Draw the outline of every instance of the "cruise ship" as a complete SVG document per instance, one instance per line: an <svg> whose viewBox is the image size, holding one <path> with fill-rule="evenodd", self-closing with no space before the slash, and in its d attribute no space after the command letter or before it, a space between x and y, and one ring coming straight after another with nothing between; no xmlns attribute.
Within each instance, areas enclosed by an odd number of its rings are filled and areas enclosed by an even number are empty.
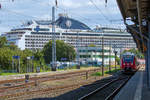
<svg viewBox="0 0 150 100"><path fill-rule="evenodd" d="M92 29L85 24L79 21L72 18L69 18L67 15L63 14L59 14L59 18L56 20L55 25L56 25L55 28L56 32L54 33L55 35L57 40L63 40L64 42L69 44L75 47L75 48L80 47L86 47L90 45L91 44L93 44L97 46L101 46L103 42L103 44L107 47L111 45L112 48L136 48L136 45L131 35L125 31L115 28L101 27L97 27L94 29ZM11 29L11 31L7 32L1 36L5 36L10 44L13 44L18 46L21 50L28 49L33 50L38 49L42 49L46 43L47 43L51 40L52 40L53 35L52 28L52 22L49 20L31 20L33 21L29 21L24 24L19 28Z"/></svg>

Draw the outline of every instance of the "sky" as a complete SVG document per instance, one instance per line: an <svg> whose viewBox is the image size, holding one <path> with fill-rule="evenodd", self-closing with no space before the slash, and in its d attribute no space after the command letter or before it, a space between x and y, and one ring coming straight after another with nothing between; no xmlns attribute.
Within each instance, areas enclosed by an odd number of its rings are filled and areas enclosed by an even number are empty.
<svg viewBox="0 0 150 100"><path fill-rule="evenodd" d="M107 4L106 6L105 0L57 0L58 8L57 6L56 13L56 18L58 18L58 14L61 13L67 13L69 17L73 18L82 22L89 26L90 28L94 28L96 25L113 27L124 28L123 22L121 21L122 17L119 10L117 5L116 0L107 0ZM10 29L19 27L21 24L29 20L49 19L51 19L52 14L52 6L55 6L55 0L14 0L14 2L11 1L13 0L0 0L0 3L2 7L0 10L0 34L6 32L8 32Z"/></svg>

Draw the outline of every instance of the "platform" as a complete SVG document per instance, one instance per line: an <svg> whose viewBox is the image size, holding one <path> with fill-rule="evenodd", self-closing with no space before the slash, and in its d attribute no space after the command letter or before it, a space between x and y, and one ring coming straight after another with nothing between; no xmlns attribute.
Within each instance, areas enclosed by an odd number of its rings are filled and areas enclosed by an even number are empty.
<svg viewBox="0 0 150 100"><path fill-rule="evenodd" d="M138 72L135 73L135 74L129 81L121 90L115 97L113 100L150 100L150 90L148 90L147 85L146 76L145 67L141 67Z"/></svg>

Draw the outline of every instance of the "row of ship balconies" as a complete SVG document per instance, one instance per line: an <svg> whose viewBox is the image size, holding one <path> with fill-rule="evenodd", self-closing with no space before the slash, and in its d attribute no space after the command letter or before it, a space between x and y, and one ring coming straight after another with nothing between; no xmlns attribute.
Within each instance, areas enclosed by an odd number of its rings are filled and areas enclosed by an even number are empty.
<svg viewBox="0 0 150 100"><path fill-rule="evenodd" d="M101 45L102 43L102 42L88 41L83 41L85 42L81 41L80 42L72 41L68 41L62 40L67 43L76 45L81 44L92 44ZM46 39L45 40L39 39L41 40L37 39L36 41L32 40L28 41L25 41L26 44L45 44L50 41ZM127 42L123 41L121 42L112 42L111 45L135 45L135 43L131 42ZM102 44L106 45L110 45L110 42L105 42Z"/></svg>
<svg viewBox="0 0 150 100"><path fill-rule="evenodd" d="M69 42L93 42L102 43L102 41L97 39L96 41L96 39L92 40L88 39L89 40L85 39L80 40L76 39L74 39L66 38L68 39L64 38L55 38L59 40L63 40ZM131 43L136 43L132 40L118 40L120 41L116 40L104 40L104 43L111 43L109 42L114 43L126 43L124 42ZM48 38L25 38L25 41L47 41L52 40L52 38L46 39Z"/></svg>

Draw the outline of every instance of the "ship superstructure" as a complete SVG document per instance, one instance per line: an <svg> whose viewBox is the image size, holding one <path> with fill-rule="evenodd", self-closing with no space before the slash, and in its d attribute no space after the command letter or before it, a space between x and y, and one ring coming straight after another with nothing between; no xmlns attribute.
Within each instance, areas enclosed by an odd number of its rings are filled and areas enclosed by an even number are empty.
<svg viewBox="0 0 150 100"><path fill-rule="evenodd" d="M110 46L110 44L112 48L136 48L136 45L131 35L125 31L119 30L121 29L109 28L104 27L98 28L98 27L92 30L86 25L85 24L74 19L70 18L67 16L60 15L58 19L56 21L56 33L55 33L57 41L58 40L62 40L66 43L70 44L76 48L79 47L86 47L90 45L91 44L93 44L97 46L101 46L102 44L102 37L104 41L103 42L105 46ZM27 49L32 49L30 50L37 49L42 49L46 43L53 39L52 38L53 33L52 32L52 24L50 20L32 20L34 21L29 21L23 25L22 26L21 28L17 28L13 29L9 32L5 32L7 33L2 35L5 36L6 36L8 41L16 45L22 50Z"/></svg>

